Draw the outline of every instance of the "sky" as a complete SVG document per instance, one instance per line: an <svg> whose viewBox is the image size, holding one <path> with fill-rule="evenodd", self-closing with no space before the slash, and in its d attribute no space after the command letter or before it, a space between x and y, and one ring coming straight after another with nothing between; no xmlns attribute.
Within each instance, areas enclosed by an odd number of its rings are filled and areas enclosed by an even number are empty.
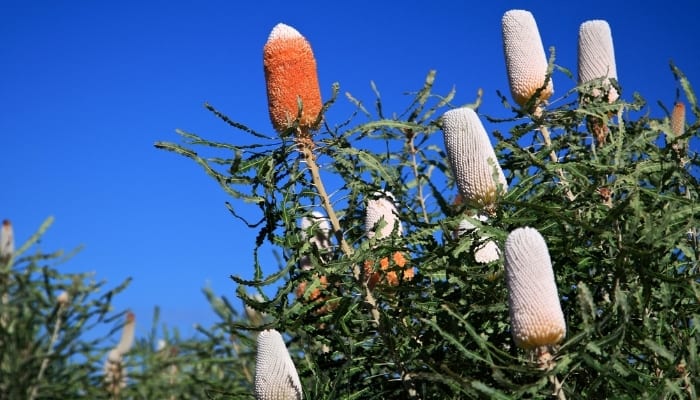
<svg viewBox="0 0 700 400"><path fill-rule="evenodd" d="M76 257L58 267L63 272L90 272L113 287L130 276L134 282L112 302L116 310L132 309L137 316L139 334L148 333L153 307L160 306L162 321L188 335L196 322L208 326L217 319L200 290L205 286L234 300L236 285L228 278L232 274L252 278L252 253L256 231L250 231L223 206L228 196L192 160L154 148L155 141L178 141L177 128L213 139L234 142L241 136L202 107L207 101L235 120L263 132L274 133L268 117L261 51L271 29L280 22L293 26L309 40L316 57L322 94L327 100L334 82L369 105L374 100L369 81L375 82L389 111L402 111L411 99L405 92L420 89L428 70L437 70L435 92L446 94L453 86L457 89L456 104L473 102L479 87L485 91L480 112L495 116L509 116L496 95L497 90L509 95L499 20L508 9L524 9L533 12L545 47L555 46L558 64L575 72L578 25L587 20L604 19L611 25L619 78L626 100L636 91L648 100L648 111L659 118L663 113L656 101L672 106L677 87L668 64L672 59L696 86L700 88L700 35L696 34L700 3L693 1L589 1L580 3L532 1L418 1L388 2L360 0L350 2L256 1L0 1L0 219L11 219L19 246L51 215L56 220L39 245L47 251L85 246ZM574 86L574 81L557 72L553 100ZM344 119L353 109L342 97L332 115ZM488 131L498 128L486 123Z"/></svg>

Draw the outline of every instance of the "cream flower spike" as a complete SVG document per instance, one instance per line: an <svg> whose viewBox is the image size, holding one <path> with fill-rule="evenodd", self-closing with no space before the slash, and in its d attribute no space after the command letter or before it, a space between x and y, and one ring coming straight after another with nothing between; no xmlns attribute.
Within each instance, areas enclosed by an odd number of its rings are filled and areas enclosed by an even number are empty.
<svg viewBox="0 0 700 400"><path fill-rule="evenodd" d="M295 367L280 333L273 329L261 331L257 339L257 349L255 373L255 400L299 400L303 399L301 384Z"/></svg>
<svg viewBox="0 0 700 400"><path fill-rule="evenodd" d="M397 228L399 235L403 235L403 230L394 201L394 196L389 192L378 192L374 193L374 198L369 198L366 205L365 222L365 232L368 238L372 239L375 235L376 224L383 218L385 222L384 226L377 232L379 239L389 237L393 231L396 224L398 224Z"/></svg>
<svg viewBox="0 0 700 400"><path fill-rule="evenodd" d="M579 84L584 84L596 79L605 78L604 84L606 91L609 86L608 101L612 103L619 97L617 90L609 84L609 78L617 79L617 73L613 42L610 26L605 20L591 20L582 23L579 30L578 43L578 76Z"/></svg>
<svg viewBox="0 0 700 400"><path fill-rule="evenodd" d="M293 27L280 23L273 28L263 49L263 60L268 100L268 107L272 125L277 132L281 133L288 129L298 114L298 100L301 99L303 109L299 124L302 132L317 129L316 120L322 108L322 102L315 58L309 42Z"/></svg>
<svg viewBox="0 0 700 400"><path fill-rule="evenodd" d="M524 10L509 10L502 16L502 33L506 66L511 93L515 102L521 106L525 105L538 89L544 86L548 66L548 62L536 22L531 12ZM546 101L553 93L553 83L550 79L546 87L540 94L539 101Z"/></svg>
<svg viewBox="0 0 700 400"><path fill-rule="evenodd" d="M312 211L311 218L307 217L302 217L301 224L302 235L305 240L307 237L307 230L315 224L318 224L317 230L314 236L309 239L311 243L316 245L318 249L322 250L330 248L330 240L329 240L331 229L330 220L321 213L317 211Z"/></svg>
<svg viewBox="0 0 700 400"><path fill-rule="evenodd" d="M505 262L506 282L509 294L509 310L512 327L512 335L517 346L524 349L530 349L553 346L559 343L564 337L566 333L566 324L559 300L558 293L548 249L545 240L537 230L529 227L513 230L507 238L505 245Z"/></svg>
<svg viewBox="0 0 700 400"><path fill-rule="evenodd" d="M474 258L476 262L486 264L498 260L500 257L501 252L496 242L490 239L487 239L477 247L474 253ZM472 224L469 220L465 219L460 221L458 228L458 237L473 229L479 229ZM480 215L475 218L483 222L487 221L489 219L484 215Z"/></svg>
<svg viewBox="0 0 700 400"><path fill-rule="evenodd" d="M307 230L315 224L318 224L317 229L314 236L308 239L311 244L316 246L317 250L328 250L330 247L330 241L329 237L331 229L330 220L317 211L313 211L310 218L306 216L302 218L300 226L303 239L307 240ZM304 255L300 260L300 266L302 270L308 270L312 269L311 261L308 256Z"/></svg>
<svg viewBox="0 0 700 400"><path fill-rule="evenodd" d="M126 322L123 328L122 333L120 340L115 349L122 355L126 353L130 350L133 345L134 341L135 327L135 316L133 312L128 312L126 316Z"/></svg>
<svg viewBox="0 0 700 400"><path fill-rule="evenodd" d="M507 190L507 183L485 129L476 113L470 108L462 107L445 112L441 119L448 159L458 187L463 197L468 203L489 209L495 206L498 196Z"/></svg>

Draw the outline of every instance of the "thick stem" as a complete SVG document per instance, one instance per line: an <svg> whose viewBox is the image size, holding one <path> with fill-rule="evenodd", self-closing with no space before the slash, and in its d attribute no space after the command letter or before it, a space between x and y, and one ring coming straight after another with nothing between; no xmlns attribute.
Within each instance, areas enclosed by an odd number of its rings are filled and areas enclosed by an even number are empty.
<svg viewBox="0 0 700 400"><path fill-rule="evenodd" d="M412 167L414 175L416 179L416 183L418 192L418 200L420 204L424 219L427 224L429 219L425 205L424 197L419 173L418 173L416 156L417 150L414 143L415 136L412 131L407 135L409 140L408 139L409 148L412 158Z"/></svg>

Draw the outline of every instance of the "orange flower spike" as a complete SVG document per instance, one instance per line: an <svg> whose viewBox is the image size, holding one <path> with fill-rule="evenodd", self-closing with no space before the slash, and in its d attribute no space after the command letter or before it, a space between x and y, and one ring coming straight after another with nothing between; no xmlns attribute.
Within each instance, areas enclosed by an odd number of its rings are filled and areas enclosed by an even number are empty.
<svg viewBox="0 0 700 400"><path fill-rule="evenodd" d="M299 126L302 133L317 129L317 118L322 108L322 103L315 58L309 42L295 29L287 25L280 23L273 28L263 49L263 60L267 91L269 113L273 127L278 133L282 133L291 127L299 113L298 99L301 99L302 111Z"/></svg>

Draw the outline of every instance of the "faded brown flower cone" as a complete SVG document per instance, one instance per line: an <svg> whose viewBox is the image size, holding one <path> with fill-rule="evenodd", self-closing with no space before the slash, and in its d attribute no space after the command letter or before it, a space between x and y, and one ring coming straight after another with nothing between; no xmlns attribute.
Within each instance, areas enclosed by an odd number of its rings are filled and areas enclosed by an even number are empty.
<svg viewBox="0 0 700 400"><path fill-rule="evenodd" d="M684 103L680 101L676 101L673 108L670 121L671 125L671 132L676 138L680 136L684 133L685 129L686 112Z"/></svg>
<svg viewBox="0 0 700 400"><path fill-rule="evenodd" d="M299 131L306 133L317 128L316 122L322 107L322 102L317 73L316 61L310 44L297 30L287 25L280 23L273 28L263 49L263 60L267 91L269 112L273 127L279 133L284 132L291 127L299 114L299 100L302 105L302 111L299 123Z"/></svg>

